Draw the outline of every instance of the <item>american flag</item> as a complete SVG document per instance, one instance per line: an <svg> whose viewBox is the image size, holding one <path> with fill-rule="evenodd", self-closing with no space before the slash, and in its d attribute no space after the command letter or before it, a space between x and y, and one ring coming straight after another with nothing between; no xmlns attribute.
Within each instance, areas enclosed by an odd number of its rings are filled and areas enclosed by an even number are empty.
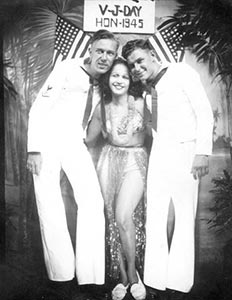
<svg viewBox="0 0 232 300"><path fill-rule="evenodd" d="M67 20L57 15L56 25L55 38L55 43L53 59L53 66L63 60L73 58L77 56L82 58L86 56L91 36L87 34Z"/></svg>
<svg viewBox="0 0 232 300"><path fill-rule="evenodd" d="M149 38L149 40L157 55L162 62L168 61L169 62L179 62L183 61L184 57L184 48L182 47L181 42L183 36L179 33L178 28L178 24L175 24L175 26L171 25L171 24L169 20L162 23L162 24L157 27L157 31L154 35Z"/></svg>

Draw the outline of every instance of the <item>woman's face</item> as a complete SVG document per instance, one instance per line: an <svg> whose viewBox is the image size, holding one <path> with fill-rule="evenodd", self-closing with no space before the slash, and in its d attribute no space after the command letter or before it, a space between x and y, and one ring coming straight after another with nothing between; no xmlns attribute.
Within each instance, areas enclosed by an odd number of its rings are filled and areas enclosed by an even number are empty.
<svg viewBox="0 0 232 300"><path fill-rule="evenodd" d="M128 91L130 83L129 71L127 67L123 64L118 64L114 66L111 72L109 79L109 86L112 92L112 95L116 95L118 96L126 94Z"/></svg>

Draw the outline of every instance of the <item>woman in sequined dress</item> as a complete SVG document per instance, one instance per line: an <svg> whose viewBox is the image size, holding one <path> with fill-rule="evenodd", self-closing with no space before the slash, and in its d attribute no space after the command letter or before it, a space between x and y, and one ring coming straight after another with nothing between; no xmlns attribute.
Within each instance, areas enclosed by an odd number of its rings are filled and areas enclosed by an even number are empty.
<svg viewBox="0 0 232 300"><path fill-rule="evenodd" d="M89 148L94 147L97 139L101 132L106 139L106 144L103 148L97 164L97 170L102 191L105 203L107 229L106 234L107 248L109 255L109 259L107 263L108 271L108 275L113 279L117 279L118 283L112 291L112 296L113 300L120 300L124 298L128 289L133 297L138 300L145 299L146 295L146 291L144 286L140 279L139 272L141 273L143 265L143 252L145 245L144 220L144 194L146 183L146 178L148 159L147 149L144 145L145 140L148 130L145 123L146 107L145 103L142 97L142 86L138 84L134 84L130 76L127 64L123 59L119 58L115 61L110 71L101 79L100 86L102 93L102 103L97 106L95 110L87 132L86 143Z"/></svg>

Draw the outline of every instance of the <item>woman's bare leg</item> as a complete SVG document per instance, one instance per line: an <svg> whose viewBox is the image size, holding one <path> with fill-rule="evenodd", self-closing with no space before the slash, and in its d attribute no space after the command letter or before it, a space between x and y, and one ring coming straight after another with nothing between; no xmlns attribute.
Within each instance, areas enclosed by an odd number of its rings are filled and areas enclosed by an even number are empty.
<svg viewBox="0 0 232 300"><path fill-rule="evenodd" d="M141 198L143 194L144 188L144 183L139 170L128 172L123 182L119 193L116 202L116 214L115 212L116 219L119 229L120 237L122 245L122 249L126 259L128 280L130 284L138 282L138 278L136 273L135 262L136 241L135 236L135 225L132 217L133 213Z"/></svg>
<svg viewBox="0 0 232 300"><path fill-rule="evenodd" d="M129 285L128 284L128 279L126 265L125 261L125 257L124 257L122 252L120 251L119 257L119 261L120 275L120 282L125 286Z"/></svg>

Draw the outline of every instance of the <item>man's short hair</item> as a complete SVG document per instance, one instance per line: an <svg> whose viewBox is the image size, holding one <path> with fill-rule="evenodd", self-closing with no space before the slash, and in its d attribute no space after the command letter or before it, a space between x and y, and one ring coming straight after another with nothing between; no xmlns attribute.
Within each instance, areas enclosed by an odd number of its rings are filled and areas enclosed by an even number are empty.
<svg viewBox="0 0 232 300"><path fill-rule="evenodd" d="M111 32L107 30L102 29L97 31L93 34L93 35L90 42L91 42L92 45L95 41L97 41L103 39L107 39L115 41L117 45L117 50L119 47L119 41L112 32Z"/></svg>
<svg viewBox="0 0 232 300"><path fill-rule="evenodd" d="M153 49L148 39L137 39L129 41L122 47L122 55L126 60L130 54L135 50L138 49L142 49L153 50Z"/></svg>

